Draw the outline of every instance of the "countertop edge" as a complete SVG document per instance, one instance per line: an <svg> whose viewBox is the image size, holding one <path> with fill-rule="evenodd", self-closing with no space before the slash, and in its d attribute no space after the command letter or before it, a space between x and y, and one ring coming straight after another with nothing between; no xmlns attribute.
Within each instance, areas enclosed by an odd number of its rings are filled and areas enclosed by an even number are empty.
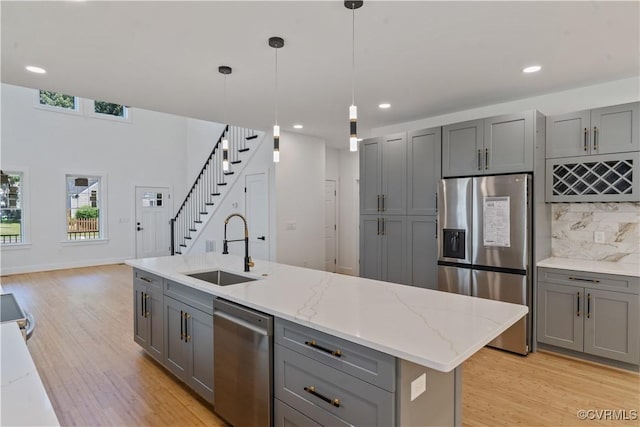
<svg viewBox="0 0 640 427"><path fill-rule="evenodd" d="M593 273L607 274L640 278L640 266L633 264L628 264L603 261L583 260L555 257L549 257L536 263L537 267L576 271L581 271Z"/></svg>

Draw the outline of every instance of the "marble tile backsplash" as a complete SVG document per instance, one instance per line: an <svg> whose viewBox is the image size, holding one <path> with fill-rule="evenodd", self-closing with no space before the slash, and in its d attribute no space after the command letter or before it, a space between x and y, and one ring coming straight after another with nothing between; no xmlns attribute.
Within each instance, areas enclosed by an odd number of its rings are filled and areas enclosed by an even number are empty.
<svg viewBox="0 0 640 427"><path fill-rule="evenodd" d="M592 260L640 264L640 203L635 201L630 203L561 203L552 205L552 256L557 257L587 260ZM596 232L602 232L604 236L604 243L595 243Z"/></svg>

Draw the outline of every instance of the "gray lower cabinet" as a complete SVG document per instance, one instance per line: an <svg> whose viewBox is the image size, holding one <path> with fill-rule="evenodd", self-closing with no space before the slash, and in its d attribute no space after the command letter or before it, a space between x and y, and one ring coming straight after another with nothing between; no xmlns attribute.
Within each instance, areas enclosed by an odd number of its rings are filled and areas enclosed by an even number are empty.
<svg viewBox="0 0 640 427"><path fill-rule="evenodd" d="M570 157L599 154L609 154L636 151L640 150L640 142L639 135L640 103L623 104L547 117L547 148L546 153L548 158L555 158Z"/></svg>
<svg viewBox="0 0 640 427"><path fill-rule="evenodd" d="M438 248L437 231L437 217L433 216L409 216L407 219L407 240L408 246L407 250L408 268L407 284L414 286L436 290L438 289L437 278L437 252Z"/></svg>
<svg viewBox="0 0 640 427"><path fill-rule="evenodd" d="M638 365L640 360L640 278L550 269L539 269L537 323L537 338L539 342L593 355Z"/></svg>
<svg viewBox="0 0 640 427"><path fill-rule="evenodd" d="M274 392L276 399L275 425L303 425L307 418L321 426L378 426L391 427L395 425L395 358L341 339L280 319L276 319L274 367ZM285 417L292 419L291 424L284 424Z"/></svg>
<svg viewBox="0 0 640 427"><path fill-rule="evenodd" d="M136 270L133 275L134 287L134 341L140 345L150 355L158 361L162 362L164 358L164 308L163 281L160 277Z"/></svg>
<svg viewBox="0 0 640 427"><path fill-rule="evenodd" d="M278 399L274 399L274 427L322 427L320 424L284 403Z"/></svg>
<svg viewBox="0 0 640 427"><path fill-rule="evenodd" d="M394 216L360 215L360 276L372 279L407 284L407 259L406 255L407 247L407 230L406 226L407 216Z"/></svg>
<svg viewBox="0 0 640 427"><path fill-rule="evenodd" d="M165 366L173 373L209 402L213 403L213 316L182 302L167 296L165 300L166 333L165 340ZM207 297L213 302L213 297Z"/></svg>
<svg viewBox="0 0 640 427"><path fill-rule="evenodd" d="M520 113L498 116L444 126L442 132L442 176L447 177L506 173L525 172L531 172L534 166L536 131L536 122L541 116L537 111L528 111Z"/></svg>

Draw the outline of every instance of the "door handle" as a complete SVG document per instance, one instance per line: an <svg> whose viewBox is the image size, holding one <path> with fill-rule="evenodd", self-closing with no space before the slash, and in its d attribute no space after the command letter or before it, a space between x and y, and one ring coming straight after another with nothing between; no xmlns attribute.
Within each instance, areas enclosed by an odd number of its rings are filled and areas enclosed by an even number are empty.
<svg viewBox="0 0 640 427"><path fill-rule="evenodd" d="M143 230L143 227L137 226L137 231L139 231Z"/></svg>
<svg viewBox="0 0 640 427"><path fill-rule="evenodd" d="M266 237L264 236L258 236L257 239L260 240L265 241L266 239Z"/></svg>

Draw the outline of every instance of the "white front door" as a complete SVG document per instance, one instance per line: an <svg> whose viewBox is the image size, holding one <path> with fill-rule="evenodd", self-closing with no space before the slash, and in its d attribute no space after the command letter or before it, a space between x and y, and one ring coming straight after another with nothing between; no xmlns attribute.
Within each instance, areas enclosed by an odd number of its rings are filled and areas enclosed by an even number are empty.
<svg viewBox="0 0 640 427"><path fill-rule="evenodd" d="M247 223L249 234L249 254L253 259L269 260L269 193L268 176L265 171L264 173L249 174L245 175L245 203Z"/></svg>
<svg viewBox="0 0 640 427"><path fill-rule="evenodd" d="M336 218L336 181L332 180L326 180L325 183L325 271L336 272L336 261L337 256L336 245L337 223Z"/></svg>
<svg viewBox="0 0 640 427"><path fill-rule="evenodd" d="M135 228L136 238L136 258L143 258L170 255L169 201L170 195L168 188L160 187L136 187L136 198L135 202L136 220Z"/></svg>

